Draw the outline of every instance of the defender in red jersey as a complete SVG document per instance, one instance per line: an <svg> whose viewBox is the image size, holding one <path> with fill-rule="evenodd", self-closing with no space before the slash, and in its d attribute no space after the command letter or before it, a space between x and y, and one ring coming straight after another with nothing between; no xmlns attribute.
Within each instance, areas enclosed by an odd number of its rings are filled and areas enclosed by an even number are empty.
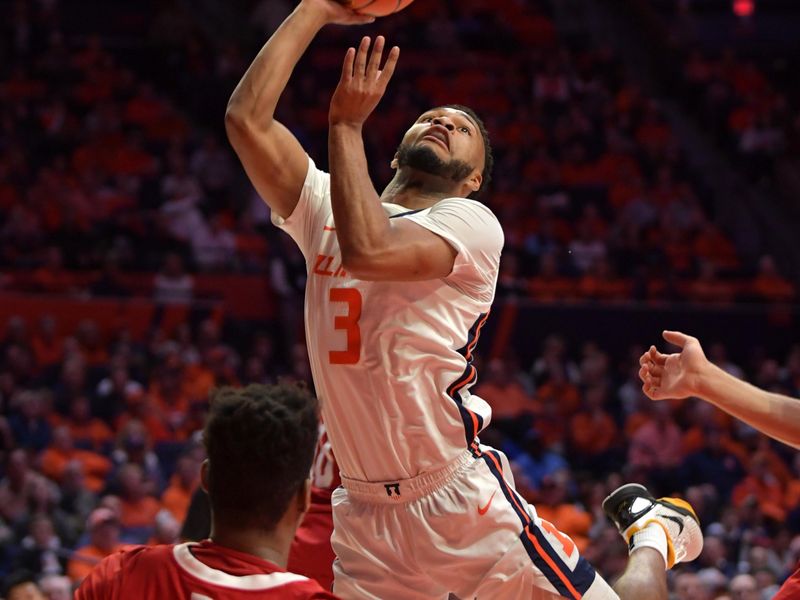
<svg viewBox="0 0 800 600"><path fill-rule="evenodd" d="M791 600L800 598L800 568L789 577L772 600Z"/></svg>
<svg viewBox="0 0 800 600"><path fill-rule="evenodd" d="M76 600L158 599L169 598L193 600L236 600L248 598L293 600L308 599L336 599L315 581L285 570L290 545L300 522L309 506L311 483L308 477L317 439L318 403L305 389L294 385L263 386L253 385L243 389L223 388L215 392L204 436L208 455L201 472L202 485L208 492L211 506L212 524L210 539L202 542L136 548L111 555L102 561L84 581L75 596Z"/></svg>
<svg viewBox="0 0 800 600"><path fill-rule="evenodd" d="M336 557L331 544L331 536L333 532L333 522L331 498L333 491L341 485L338 467L324 425L321 425L319 440L312 469L311 505L301 525L298 529L291 547L287 567L290 571L304 575L315 580L326 589L332 589L333 581L332 564Z"/></svg>

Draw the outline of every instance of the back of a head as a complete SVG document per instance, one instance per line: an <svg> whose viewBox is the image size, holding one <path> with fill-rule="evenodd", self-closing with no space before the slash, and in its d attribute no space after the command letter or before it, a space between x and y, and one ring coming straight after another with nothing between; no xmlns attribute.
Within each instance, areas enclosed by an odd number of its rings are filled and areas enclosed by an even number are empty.
<svg viewBox="0 0 800 600"><path fill-rule="evenodd" d="M309 475L318 434L318 402L303 386L296 384L262 385L253 384L243 388L219 388L213 393L210 413L204 433L209 465L208 488L212 512L216 523L239 527L253 525L270 531L279 522Z"/></svg>

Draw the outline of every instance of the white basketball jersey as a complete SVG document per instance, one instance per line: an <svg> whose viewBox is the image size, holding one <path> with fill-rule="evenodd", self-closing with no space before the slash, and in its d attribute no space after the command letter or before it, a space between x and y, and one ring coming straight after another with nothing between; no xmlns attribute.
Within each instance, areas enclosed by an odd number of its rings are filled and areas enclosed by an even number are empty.
<svg viewBox="0 0 800 600"><path fill-rule="evenodd" d="M415 282L376 282L356 280L343 269L331 207L329 175L315 168L312 159L297 207L287 220L273 214L273 222L292 236L305 256L308 272L305 302L305 326L312 373L336 459L344 476L365 481L390 481L406 479L437 468L458 457L488 423L492 412L486 402L468 392L478 376L471 362L480 331L487 318L494 295L503 240L502 228L492 211L476 201L460 198L446 199L418 212L390 203L382 204L389 217L408 219L446 239L458 252L452 273L443 279Z"/></svg>

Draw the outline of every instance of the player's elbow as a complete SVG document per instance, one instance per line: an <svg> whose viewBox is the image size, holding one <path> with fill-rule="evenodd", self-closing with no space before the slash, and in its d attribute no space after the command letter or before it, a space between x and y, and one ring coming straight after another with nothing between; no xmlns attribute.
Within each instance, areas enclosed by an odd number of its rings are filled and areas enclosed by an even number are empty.
<svg viewBox="0 0 800 600"><path fill-rule="evenodd" d="M374 278L374 274L379 267L374 256L367 252L342 249L342 267L348 274L357 279L366 280L370 280Z"/></svg>
<svg viewBox="0 0 800 600"><path fill-rule="evenodd" d="M224 123L227 136L231 143L235 144L252 126L249 118L245 112L233 106L229 105L228 109L226 110Z"/></svg>

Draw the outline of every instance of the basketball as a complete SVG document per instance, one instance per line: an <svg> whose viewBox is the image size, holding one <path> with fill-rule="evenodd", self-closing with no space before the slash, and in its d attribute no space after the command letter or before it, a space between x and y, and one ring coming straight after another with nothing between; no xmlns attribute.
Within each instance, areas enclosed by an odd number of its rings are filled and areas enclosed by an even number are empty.
<svg viewBox="0 0 800 600"><path fill-rule="evenodd" d="M344 3L357 13L377 17L381 17L389 15L399 11L405 8L411 4L414 0L351 0L353 1Z"/></svg>

